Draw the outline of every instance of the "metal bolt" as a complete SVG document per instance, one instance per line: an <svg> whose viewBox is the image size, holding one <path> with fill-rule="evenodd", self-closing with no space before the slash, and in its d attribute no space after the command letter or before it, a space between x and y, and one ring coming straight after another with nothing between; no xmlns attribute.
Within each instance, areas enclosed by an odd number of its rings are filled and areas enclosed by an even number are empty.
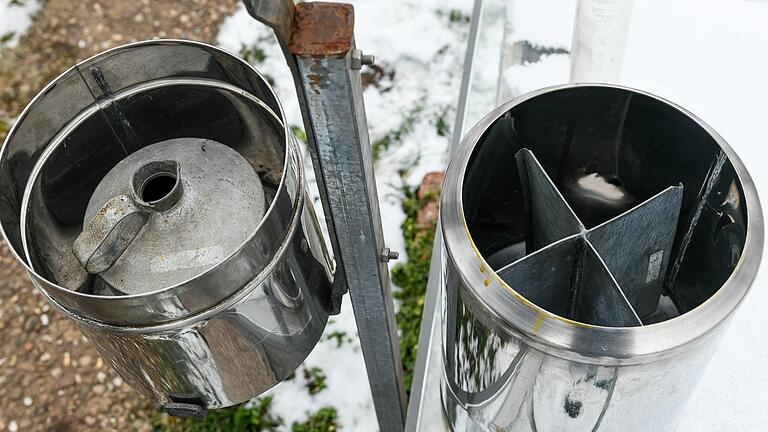
<svg viewBox="0 0 768 432"><path fill-rule="evenodd" d="M354 49L352 52L351 61L351 68L357 70L361 69L363 65L373 65L375 61L375 56L371 55L363 54L362 50L358 49Z"/></svg>
<svg viewBox="0 0 768 432"><path fill-rule="evenodd" d="M399 252L391 250L387 247L385 247L382 251L382 257L381 255L382 262L388 262L391 260L397 260L399 257Z"/></svg>

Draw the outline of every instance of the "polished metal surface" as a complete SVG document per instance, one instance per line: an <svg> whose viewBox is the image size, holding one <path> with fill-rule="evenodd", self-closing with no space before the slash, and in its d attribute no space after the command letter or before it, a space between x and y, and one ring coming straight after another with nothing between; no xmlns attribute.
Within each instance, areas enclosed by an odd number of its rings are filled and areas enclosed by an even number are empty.
<svg viewBox="0 0 768 432"><path fill-rule="evenodd" d="M611 85L579 84L542 89L508 102L486 116L462 141L448 168L441 201L443 313L443 364L442 397L446 416L453 430L506 431L626 431L674 430L676 418L712 354L724 327L750 288L762 256L763 220L754 184L736 154L717 133L685 109L641 91Z"/></svg>
<svg viewBox="0 0 768 432"><path fill-rule="evenodd" d="M244 61L220 49L196 42L160 39L115 48L76 65L48 85L23 112L0 151L0 227L10 247L43 295L77 325L128 384L177 413L197 416L201 411L247 401L286 378L306 357L320 337L328 317L332 267L327 248L305 190L299 147L289 128L285 128L282 108L265 79ZM71 249L94 208L103 208L112 197L127 195L127 190L94 193L110 171L129 156L158 143L187 146L188 152L202 151L204 142L216 142L239 154L259 177L267 201L262 210L253 208L250 222L240 221L240 211L229 213L228 225L212 218L213 225L197 224L189 227L215 234L251 226L249 231L233 234L243 240L220 255L210 256L208 264L160 288L150 285L123 296L121 290L99 291L98 278L85 270ZM169 196L178 202L164 203L147 196L144 202L157 211L179 205L196 189L182 180L190 173L180 161L182 189L177 197L174 185ZM224 205L214 200L197 202L182 208L203 213L211 210L193 208L206 204ZM159 271L178 268L178 263L154 268ZM131 272L145 271L153 279L152 265ZM216 169L215 174L227 179L227 170ZM212 247L211 235L199 247ZM131 181L143 176L137 169ZM207 178L212 173L193 170ZM154 162L169 161L166 154ZM177 252L191 256L188 248ZM172 172L170 164L160 171ZM133 241L142 241L142 231ZM130 243L122 253L131 253Z"/></svg>
<svg viewBox="0 0 768 432"><path fill-rule="evenodd" d="M346 277L380 430L384 432L403 430L406 408L405 390L397 329L387 262L394 254L385 247L364 104L360 72L354 63L364 61L362 53L354 48L351 29L347 32L337 31L343 41L330 46L339 47L345 42L347 48L318 56L315 49L329 42L323 28L327 26L336 29L352 21L352 8L346 5L307 3L297 7L297 28L305 32L301 38L294 35L291 50L295 57L306 101L307 113L315 131L314 153L328 201L328 216L333 220L340 253L338 261ZM316 18L327 16L340 17L342 24Z"/></svg>

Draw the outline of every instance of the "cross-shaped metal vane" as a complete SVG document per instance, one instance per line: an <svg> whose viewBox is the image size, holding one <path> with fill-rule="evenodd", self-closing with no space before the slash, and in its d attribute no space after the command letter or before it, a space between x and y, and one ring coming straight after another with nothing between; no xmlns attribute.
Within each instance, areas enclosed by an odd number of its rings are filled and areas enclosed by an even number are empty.
<svg viewBox="0 0 768 432"><path fill-rule="evenodd" d="M513 289L537 305L555 314L585 323L604 326L641 326L644 318L654 313L658 307L682 201L683 185L672 186L634 207L611 219L589 229L585 227L531 151L522 148L516 155L526 206L527 227L526 256L497 270L500 277Z"/></svg>

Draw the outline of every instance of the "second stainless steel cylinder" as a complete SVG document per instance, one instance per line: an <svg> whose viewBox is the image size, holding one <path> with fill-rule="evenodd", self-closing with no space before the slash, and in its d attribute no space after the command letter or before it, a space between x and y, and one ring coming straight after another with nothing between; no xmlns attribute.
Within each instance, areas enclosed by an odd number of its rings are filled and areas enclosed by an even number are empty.
<svg viewBox="0 0 768 432"><path fill-rule="evenodd" d="M748 291L758 269L763 247L763 220L755 186L738 156L714 130L679 106L649 94L620 86L580 84L542 89L507 103L490 113L463 139L446 172L440 211L443 234L443 344L444 368L442 394L446 417L455 430L488 431L673 431L681 410L707 364L729 320Z"/></svg>

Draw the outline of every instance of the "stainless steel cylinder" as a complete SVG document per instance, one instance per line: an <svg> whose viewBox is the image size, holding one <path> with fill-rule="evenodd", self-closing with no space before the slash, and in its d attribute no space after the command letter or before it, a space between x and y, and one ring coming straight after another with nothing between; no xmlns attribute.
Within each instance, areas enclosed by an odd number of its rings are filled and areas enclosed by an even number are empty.
<svg viewBox="0 0 768 432"><path fill-rule="evenodd" d="M683 108L644 92L612 85L576 84L542 89L508 102L486 116L462 141L447 170L441 201L441 225L444 238L443 263L443 367L442 396L446 417L455 430L494 431L673 431L678 414L706 366L727 323L750 288L761 259L764 235L761 208L753 182L737 155L715 131Z"/></svg>
<svg viewBox="0 0 768 432"><path fill-rule="evenodd" d="M266 80L246 62L215 47L190 41L167 40L141 42L116 48L79 63L49 84L26 108L10 132L0 154L0 227L10 248L43 295L75 324L131 386L180 415L198 415L207 408L218 408L249 400L286 378L303 361L319 339L326 324L333 266L305 188L298 143L286 123L281 106ZM111 247L133 248L149 255L130 258L113 256L107 267L117 259L121 268L105 278L83 267L83 248L72 247L89 218L102 218L109 208L89 208L89 201L113 196L111 184L99 186L109 176L129 175L130 163L112 172L121 161L136 157L163 159L144 166L172 176L179 172L168 207L184 205L184 219L172 221L175 225L160 238L141 234L126 246L125 229ZM230 193L251 193L237 186L260 184L253 212L224 202L209 182L236 183L235 164L254 181L232 185ZM246 215L251 225L234 244L231 232L244 227ZM136 170L131 181L148 181L155 174ZM145 212L165 210L156 201L143 204ZM105 279L110 285L125 284L121 289L103 289ZM164 161L175 153L187 162ZM178 240L187 230L200 235ZM223 154L217 163L208 149ZM174 279L164 272L183 269ZM100 267L93 259L86 267Z"/></svg>

